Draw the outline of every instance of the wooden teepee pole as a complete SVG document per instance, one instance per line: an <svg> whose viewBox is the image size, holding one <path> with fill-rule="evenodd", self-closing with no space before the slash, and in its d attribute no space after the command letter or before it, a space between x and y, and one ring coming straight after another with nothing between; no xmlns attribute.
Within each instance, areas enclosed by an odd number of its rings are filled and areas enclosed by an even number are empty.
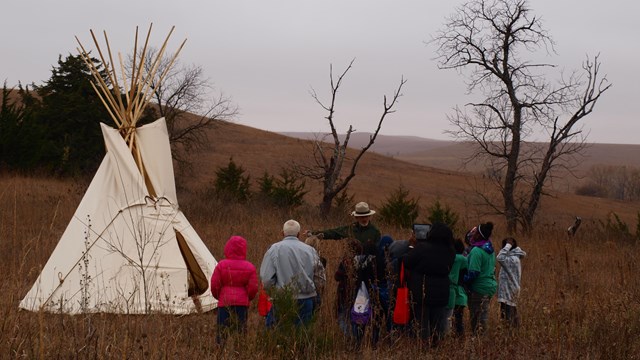
<svg viewBox="0 0 640 360"><path fill-rule="evenodd" d="M119 91L119 87L117 85L117 79L116 74L113 70L113 62L108 62L105 57L93 30L90 30L91 35L103 65L104 65L106 74L107 74L110 83L114 90L110 90L106 83L105 84L101 76L99 76L103 85L104 92L109 92L113 100L113 109L116 113L120 114L121 123L120 128L124 125L126 119L122 117L122 113L119 108L117 104L121 104L121 99L120 94L116 91ZM107 43L107 47L109 47L108 42Z"/></svg>
<svg viewBox="0 0 640 360"><path fill-rule="evenodd" d="M136 145L137 140L135 128L153 94L153 89L163 82L187 40L185 39L170 59L166 67L162 64L169 40L176 26L171 28L160 49L152 58L148 58L149 42L153 26L152 22L147 32L142 50L138 49L138 40L139 30L136 26L131 70L128 79L127 69L121 53L117 52L118 68L117 67L106 31L103 31L104 42L107 49L102 48L94 32L90 30L91 37L96 47L100 60L104 66L105 79L82 44L76 36L76 40L80 46L78 50L83 60L91 71L94 81L91 82L93 88L119 129L121 134L128 145L141 172L145 176L139 147Z"/></svg>
<svg viewBox="0 0 640 360"><path fill-rule="evenodd" d="M78 50L82 59L89 68L95 81L91 83L94 89L107 108L114 121L118 127L122 127L122 121L119 116L120 115L116 110L115 100L112 93L108 87L87 51L84 48L77 37L75 37L80 47Z"/></svg>
<svg viewBox="0 0 640 360"><path fill-rule="evenodd" d="M137 46L138 48L138 26L136 26L134 42L134 46L132 58L131 76L130 93L128 97L128 106L129 110L133 109L132 101L134 97L135 93L134 91L136 83L135 79L138 51Z"/></svg>
<svg viewBox="0 0 640 360"><path fill-rule="evenodd" d="M132 104L132 114L142 110L146 104L138 105L143 101L142 94L142 82L148 80L141 80L147 59L147 52L151 31L152 31L153 23L151 23L148 30L144 45L139 57L140 61L136 72L135 73L135 81L136 87L135 100ZM137 123L137 118L140 117L131 116L135 118L134 123Z"/></svg>
<svg viewBox="0 0 640 360"><path fill-rule="evenodd" d="M125 115L125 119L127 123L124 125L131 126L130 119L126 119L126 114L125 107L122 101L122 97L120 94L120 90L121 88L118 81L118 77L116 71L115 63L113 60L112 52L110 46L108 38L106 31L103 31L104 39L107 46L107 50L111 66L110 72L113 73L113 83L112 83L114 91L118 92L116 97L120 110L121 114Z"/></svg>
<svg viewBox="0 0 640 360"><path fill-rule="evenodd" d="M152 85L154 81L156 73L160 65L169 39L171 35L174 30L175 26L172 27L163 44L159 51L156 53L155 58L151 65L151 67L146 74L143 82L142 80L141 97L142 95L141 101L138 105L135 112L138 115L135 120L136 122L141 115L143 107L148 103L152 95L151 91L153 87Z"/></svg>
<svg viewBox="0 0 640 360"><path fill-rule="evenodd" d="M169 72L180 52L186 43L186 38L181 44L177 51L174 54L167 65L164 70L160 75L157 81L158 84L161 84L166 76ZM150 85L145 95L145 102L147 103L150 101L152 94L150 91ZM138 116L135 120L137 121L142 114L142 112L138 110L137 114ZM155 71L154 76L155 78ZM153 77L150 78L153 79Z"/></svg>

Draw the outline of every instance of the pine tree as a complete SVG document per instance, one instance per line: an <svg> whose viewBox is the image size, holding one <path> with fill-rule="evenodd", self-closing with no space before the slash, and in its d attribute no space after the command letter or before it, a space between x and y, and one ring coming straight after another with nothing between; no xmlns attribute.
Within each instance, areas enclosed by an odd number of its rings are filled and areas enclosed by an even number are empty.
<svg viewBox="0 0 640 360"><path fill-rule="evenodd" d="M86 65L80 56L69 55L63 60L61 55L58 60L58 66L53 68L51 77L41 86L33 86L41 100L35 107L34 121L46 128L46 139L47 147L44 152L42 160L58 173L65 174L92 173L97 167L105 152L100 129L99 122L103 122L111 126L114 125L103 104L90 84L92 77Z"/></svg>
<svg viewBox="0 0 640 360"><path fill-rule="evenodd" d="M23 89L21 85L15 90L8 89L6 83L3 86L0 104L0 166L8 169L17 170L30 170L39 167L43 151L45 129L33 121L32 111L32 107L28 106L32 103L32 97L28 89Z"/></svg>
<svg viewBox="0 0 640 360"><path fill-rule="evenodd" d="M419 207L418 203L419 199L409 197L409 192L402 184L394 191L393 191L381 208L380 213L382 221L391 225L395 225L407 228L413 224L417 218L419 213Z"/></svg>
<svg viewBox="0 0 640 360"><path fill-rule="evenodd" d="M249 182L250 178L248 175L244 175L245 171L244 167L237 165L231 157L228 164L226 167L220 167L216 172L216 178L214 182L214 190L217 197L227 200L234 200L240 202L248 200L251 195Z"/></svg>

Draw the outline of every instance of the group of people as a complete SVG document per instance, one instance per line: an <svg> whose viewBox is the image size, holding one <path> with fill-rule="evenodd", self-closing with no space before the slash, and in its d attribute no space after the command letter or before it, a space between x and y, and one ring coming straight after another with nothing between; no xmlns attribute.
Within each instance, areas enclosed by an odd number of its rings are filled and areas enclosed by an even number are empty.
<svg viewBox="0 0 640 360"><path fill-rule="evenodd" d="M297 309L295 321L297 325L307 324L311 319L326 279L325 268L315 248L299 240L301 228L296 220L289 220L284 223L282 230L283 239L271 245L265 254L260 269L260 280L265 289L275 288L288 290L295 299ZM225 258L216 265L211 280L211 293L218 301L217 325L218 329L217 341L221 344L229 331L244 332L246 328L248 306L259 292L259 284L255 266L246 259L247 240L239 236L232 236L227 242L224 249ZM272 306L266 316L266 327L274 327L278 321L278 306Z"/></svg>
<svg viewBox="0 0 640 360"><path fill-rule="evenodd" d="M271 245L265 254L260 267L260 281L265 289L287 289L296 302L296 325L307 325L319 305L326 279L325 261L316 248L300 240L302 234L318 239L346 241L345 251L334 275L337 285L335 312L339 326L347 338L358 346L362 343L366 329L370 326L371 342L375 345L383 332L407 333L422 340L424 344L436 346L453 327L453 333L460 336L464 334L464 311L468 306L471 329L475 335L486 331L491 299L497 291L501 317L511 326L518 327L519 321L516 305L520 288L521 260L526 254L512 237L503 240L502 247L496 257L492 242L493 222L482 223L468 231L463 241L455 238L452 230L443 223L431 223L427 233L414 231L409 240L394 240L388 235L382 236L379 230L370 220L375 213L366 203L360 202L352 213L355 222L338 228L316 231L302 231L299 223L293 219L285 222L282 229L283 240ZM211 278L211 292L218 301L218 342L223 341L225 331L245 331L248 306L260 288L255 266L246 260L246 240L239 236L232 236L224 247L225 259L218 263ZM400 273L409 291L409 322L394 322L395 294L402 285ZM266 317L267 328L278 325L280 313L277 304L271 307ZM495 275L496 261L502 265L497 280Z"/></svg>

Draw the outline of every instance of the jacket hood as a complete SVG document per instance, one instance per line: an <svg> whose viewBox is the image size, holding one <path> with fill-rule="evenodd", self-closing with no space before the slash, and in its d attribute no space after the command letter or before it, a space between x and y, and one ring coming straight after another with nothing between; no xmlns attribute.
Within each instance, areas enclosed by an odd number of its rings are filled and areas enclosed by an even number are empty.
<svg viewBox="0 0 640 360"><path fill-rule="evenodd" d="M483 250L489 254L493 254L495 250L494 249L491 242L489 241L488 241L483 244L481 245L483 246L477 246L479 247Z"/></svg>
<svg viewBox="0 0 640 360"><path fill-rule="evenodd" d="M418 242L428 241L441 244L446 244L448 245L453 243L453 232L446 224L438 222L432 223L432 225L427 235L426 239L418 240Z"/></svg>
<svg viewBox="0 0 640 360"><path fill-rule="evenodd" d="M515 247L517 248L512 248L507 252L507 256L517 256L521 258L523 258L526 256L526 252L521 249L520 247Z"/></svg>
<svg viewBox="0 0 640 360"><path fill-rule="evenodd" d="M226 259L241 260L246 260L247 242L243 237L239 236L232 236L227 242L224 249L224 254Z"/></svg>
<svg viewBox="0 0 640 360"><path fill-rule="evenodd" d="M378 254L379 258L384 258L385 254L385 252L393 242L393 241L392 237L388 235L383 235L385 236L382 236L377 246Z"/></svg>

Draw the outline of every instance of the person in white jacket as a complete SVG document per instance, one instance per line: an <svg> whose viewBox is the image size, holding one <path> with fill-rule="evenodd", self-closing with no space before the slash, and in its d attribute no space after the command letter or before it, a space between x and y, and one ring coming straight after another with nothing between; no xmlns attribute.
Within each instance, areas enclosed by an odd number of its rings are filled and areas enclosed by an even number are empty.
<svg viewBox="0 0 640 360"><path fill-rule="evenodd" d="M508 324L514 327L519 326L520 321L516 306L520 291L521 277L521 259L525 257L526 253L517 245L517 241L513 238L505 238L502 243L502 248L496 258L500 265L500 270L498 280L498 290L497 294L500 305L500 309L501 319L505 320Z"/></svg>

